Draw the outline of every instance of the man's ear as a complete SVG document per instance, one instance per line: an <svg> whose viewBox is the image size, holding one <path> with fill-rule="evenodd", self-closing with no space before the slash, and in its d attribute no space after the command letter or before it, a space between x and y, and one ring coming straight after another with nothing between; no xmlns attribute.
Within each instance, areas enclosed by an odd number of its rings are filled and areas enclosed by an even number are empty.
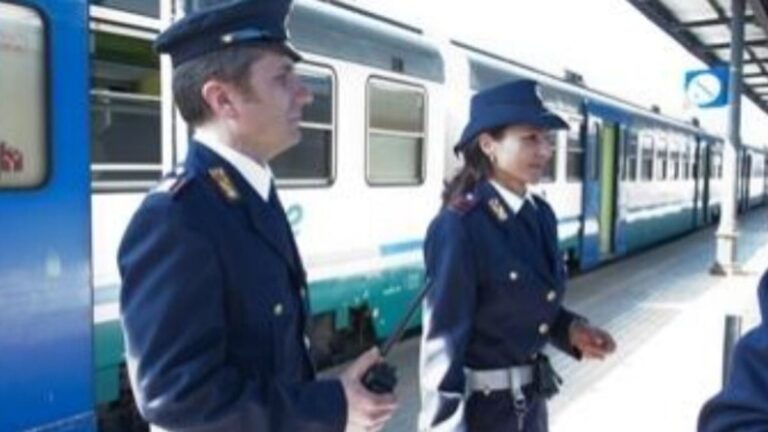
<svg viewBox="0 0 768 432"><path fill-rule="evenodd" d="M213 79L206 82L201 89L201 95L211 110L212 113L215 117L232 118L237 116L237 110L233 102L231 86L217 80Z"/></svg>

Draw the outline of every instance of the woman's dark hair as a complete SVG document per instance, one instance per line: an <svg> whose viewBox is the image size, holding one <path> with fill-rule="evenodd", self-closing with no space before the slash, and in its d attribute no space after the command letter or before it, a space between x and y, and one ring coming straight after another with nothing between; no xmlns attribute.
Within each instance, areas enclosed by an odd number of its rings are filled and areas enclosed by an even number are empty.
<svg viewBox="0 0 768 432"><path fill-rule="evenodd" d="M442 206L443 208L456 199L473 190L478 183L486 179L491 175L492 167L489 159L481 149L479 143L479 137L482 133L469 144L465 148L462 152L464 162L462 167L445 183L442 195ZM508 126L504 125L484 131L482 132L487 133L496 140L500 140L503 136Z"/></svg>

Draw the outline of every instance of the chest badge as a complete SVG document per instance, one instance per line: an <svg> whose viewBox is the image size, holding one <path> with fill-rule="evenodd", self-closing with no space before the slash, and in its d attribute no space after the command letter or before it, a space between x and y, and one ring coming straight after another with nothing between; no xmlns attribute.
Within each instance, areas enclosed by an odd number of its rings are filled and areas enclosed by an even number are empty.
<svg viewBox="0 0 768 432"><path fill-rule="evenodd" d="M488 205L491 211L499 222L505 222L508 218L507 212L502 204L498 198L492 198L488 201Z"/></svg>
<svg viewBox="0 0 768 432"><path fill-rule="evenodd" d="M224 169L220 167L215 167L208 170L209 174L220 191L229 202L234 202L239 200L240 196L234 184Z"/></svg>

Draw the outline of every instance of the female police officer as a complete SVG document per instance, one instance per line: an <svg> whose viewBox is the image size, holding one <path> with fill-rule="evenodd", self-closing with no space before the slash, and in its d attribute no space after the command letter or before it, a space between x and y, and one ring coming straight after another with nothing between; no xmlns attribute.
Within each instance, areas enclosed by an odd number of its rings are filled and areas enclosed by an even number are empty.
<svg viewBox="0 0 768 432"><path fill-rule="evenodd" d="M545 399L557 392L559 379L541 351L548 341L574 357L602 358L616 348L611 336L562 306L565 285L563 266L557 248L556 219L551 207L542 199L530 193L528 186L538 181L552 154L547 131L568 127L564 121L544 107L534 81L522 80L501 85L478 93L472 98L470 120L454 150L462 153L465 164L443 191L443 208L429 227L425 244L427 283L433 285L425 301L421 357L422 410L420 424L422 430L519 431L547 431Z"/></svg>

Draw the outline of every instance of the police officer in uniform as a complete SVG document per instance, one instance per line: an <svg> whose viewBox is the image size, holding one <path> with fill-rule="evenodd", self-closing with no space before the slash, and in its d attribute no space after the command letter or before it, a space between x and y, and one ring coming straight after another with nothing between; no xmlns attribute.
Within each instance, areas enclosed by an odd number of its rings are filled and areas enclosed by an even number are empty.
<svg viewBox="0 0 768 432"><path fill-rule="evenodd" d="M751 330L740 339L734 350L730 374L722 391L705 404L700 414L698 428L699 432L768 432L768 271L763 274L758 290L759 303L762 319L761 324Z"/></svg>
<svg viewBox="0 0 768 432"><path fill-rule="evenodd" d="M381 358L375 349L361 356L337 379L317 380L305 343L305 324L309 318L305 271L269 169L269 160L299 141L301 110L313 97L294 72L294 63L302 58L289 44L285 24L291 3L280 0L249 0L228 3L188 15L158 37L155 48L171 55L174 67L174 98L182 116L195 131L183 168L146 197L123 236L118 259L122 280L121 311L131 383L140 413L157 430L192 431L314 431L379 430L396 407L393 394L375 395L360 385L360 376Z"/></svg>
<svg viewBox="0 0 768 432"><path fill-rule="evenodd" d="M528 186L537 182L552 155L552 145L547 136L549 130L568 128L564 121L543 106L535 81L519 80L479 92L472 98L470 120L454 150L463 155L464 165L443 191L443 207L428 229L425 247L427 283L433 285L425 300L421 353L422 410L419 425L422 431L539 432L548 430L545 400L557 392L560 381L542 350L548 342L576 358L602 358L615 350L615 343L610 335L564 307L565 271L558 248L556 217L551 208L543 199L531 193Z"/></svg>

